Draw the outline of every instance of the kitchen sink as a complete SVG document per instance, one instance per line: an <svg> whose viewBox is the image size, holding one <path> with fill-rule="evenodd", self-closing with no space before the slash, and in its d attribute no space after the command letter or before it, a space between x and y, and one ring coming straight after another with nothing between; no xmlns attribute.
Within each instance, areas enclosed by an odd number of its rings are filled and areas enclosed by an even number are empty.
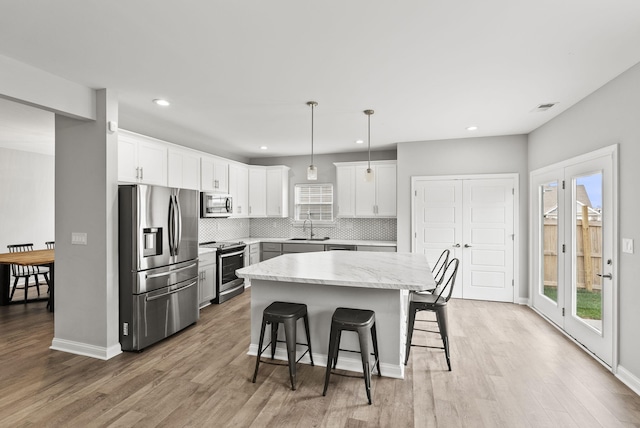
<svg viewBox="0 0 640 428"><path fill-rule="evenodd" d="M325 241L331 238L327 237L324 237L322 238L310 238L312 239L306 238L291 238L288 240L293 241Z"/></svg>

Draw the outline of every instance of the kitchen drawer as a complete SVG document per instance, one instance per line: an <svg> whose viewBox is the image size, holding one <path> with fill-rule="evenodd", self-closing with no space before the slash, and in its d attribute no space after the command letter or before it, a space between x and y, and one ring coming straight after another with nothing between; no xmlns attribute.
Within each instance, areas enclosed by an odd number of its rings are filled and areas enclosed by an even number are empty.
<svg viewBox="0 0 640 428"><path fill-rule="evenodd" d="M358 251L362 251L381 252L395 252L397 251L396 246L376 246L362 245L358 245L357 248Z"/></svg>
<svg viewBox="0 0 640 428"><path fill-rule="evenodd" d="M274 251L281 252L282 250L282 244L280 243L276 243L264 242L262 243L261 244L261 248L263 252L266 251Z"/></svg>
<svg viewBox="0 0 640 428"><path fill-rule="evenodd" d="M297 243L286 243L282 244L282 254L292 253L296 253L315 252L324 251L324 244Z"/></svg>
<svg viewBox="0 0 640 428"><path fill-rule="evenodd" d="M199 257L199 264L200 266L212 264L216 264L216 253L214 250L213 252L209 252L200 254Z"/></svg>

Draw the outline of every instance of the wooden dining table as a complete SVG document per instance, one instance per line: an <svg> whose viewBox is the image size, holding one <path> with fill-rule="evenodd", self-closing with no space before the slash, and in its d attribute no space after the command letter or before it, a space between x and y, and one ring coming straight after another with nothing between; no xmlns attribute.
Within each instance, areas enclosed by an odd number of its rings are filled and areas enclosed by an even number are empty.
<svg viewBox="0 0 640 428"><path fill-rule="evenodd" d="M29 299L28 302L49 300L49 310L53 312L54 308L54 271L55 249L39 250L0 254L0 306L3 306L15 303L22 303L25 301L11 301L10 296L10 290L11 286L10 279L10 264L15 264L25 266L45 266L49 268L49 298L41 298Z"/></svg>

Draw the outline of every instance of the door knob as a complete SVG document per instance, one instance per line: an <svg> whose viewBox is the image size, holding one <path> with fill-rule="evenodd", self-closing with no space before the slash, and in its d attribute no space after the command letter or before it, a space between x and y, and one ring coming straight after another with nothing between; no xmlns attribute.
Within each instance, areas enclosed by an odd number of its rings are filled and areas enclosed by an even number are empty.
<svg viewBox="0 0 640 428"><path fill-rule="evenodd" d="M596 274L598 276L604 278L610 279L610 280L612 279L612 275L611 273L607 274L598 274L600 273Z"/></svg>
<svg viewBox="0 0 640 428"><path fill-rule="evenodd" d="M461 246L458 242L458 244L452 245L452 247L457 248L459 248Z"/></svg>
<svg viewBox="0 0 640 428"><path fill-rule="evenodd" d="M472 246L468 244L465 244L464 246L465 248L469 248Z"/></svg>

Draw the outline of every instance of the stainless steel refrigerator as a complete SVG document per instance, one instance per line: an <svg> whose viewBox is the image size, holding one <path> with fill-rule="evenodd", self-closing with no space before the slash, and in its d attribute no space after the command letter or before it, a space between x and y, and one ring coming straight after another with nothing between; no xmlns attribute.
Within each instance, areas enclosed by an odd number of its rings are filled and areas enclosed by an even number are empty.
<svg viewBox="0 0 640 428"><path fill-rule="evenodd" d="M124 351L138 351L171 335L198 321L198 191L145 185L120 185L119 190L119 286L120 342Z"/></svg>

